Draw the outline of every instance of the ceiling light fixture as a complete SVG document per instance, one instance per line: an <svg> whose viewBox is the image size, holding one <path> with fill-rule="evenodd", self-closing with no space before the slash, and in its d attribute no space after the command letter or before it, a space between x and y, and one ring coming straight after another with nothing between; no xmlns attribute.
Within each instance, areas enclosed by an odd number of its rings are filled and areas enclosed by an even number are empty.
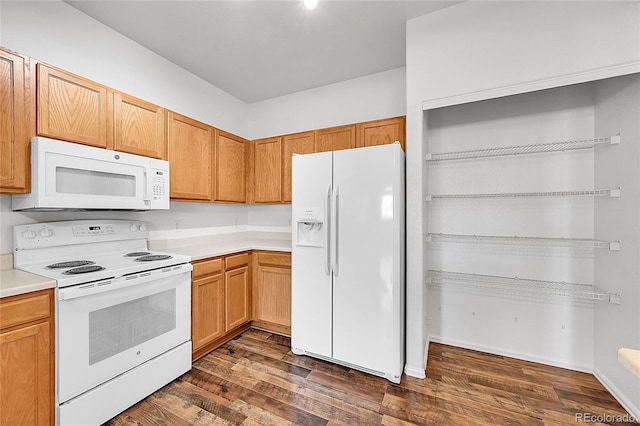
<svg viewBox="0 0 640 426"><path fill-rule="evenodd" d="M313 10L317 8L319 1L320 0L303 0L304 5L307 10Z"/></svg>

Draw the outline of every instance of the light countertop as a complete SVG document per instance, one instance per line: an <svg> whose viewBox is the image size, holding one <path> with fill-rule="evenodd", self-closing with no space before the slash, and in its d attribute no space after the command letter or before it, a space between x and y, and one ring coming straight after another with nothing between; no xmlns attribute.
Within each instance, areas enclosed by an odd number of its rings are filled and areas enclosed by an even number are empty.
<svg viewBox="0 0 640 426"><path fill-rule="evenodd" d="M149 234L149 249L154 250L190 256L194 260L198 260L251 250L261 250L291 252L291 232L289 228L259 227L239 226L238 227L210 228L173 231L160 231Z"/></svg>
<svg viewBox="0 0 640 426"><path fill-rule="evenodd" d="M0 263L2 267L0 270L0 298L12 296L40 290L54 288L56 287L56 281L52 279L45 277L29 273L19 270L13 269L12 264L12 254L5 254L0 256Z"/></svg>
<svg viewBox="0 0 640 426"><path fill-rule="evenodd" d="M193 261L251 250L261 250L291 252L291 242L287 240L247 238L242 240L223 241L214 243L208 243L188 245L179 247L172 247L162 250L172 253L191 256Z"/></svg>
<svg viewBox="0 0 640 426"><path fill-rule="evenodd" d="M636 350L628 348L620 348L618 351L618 361L635 375L640 378L640 350Z"/></svg>

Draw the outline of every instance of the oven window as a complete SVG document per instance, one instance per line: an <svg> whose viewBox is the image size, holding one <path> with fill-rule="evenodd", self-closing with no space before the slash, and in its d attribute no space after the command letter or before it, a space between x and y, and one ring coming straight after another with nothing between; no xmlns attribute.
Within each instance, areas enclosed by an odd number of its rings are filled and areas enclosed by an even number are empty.
<svg viewBox="0 0 640 426"><path fill-rule="evenodd" d="M64 167L56 167L56 193L73 194L98 195L128 197L135 197L136 193L136 187L135 176L131 175L119 174L80 169Z"/></svg>
<svg viewBox="0 0 640 426"><path fill-rule="evenodd" d="M176 288L166 291L98 310L89 313L89 365L94 364L170 331L176 329Z"/></svg>

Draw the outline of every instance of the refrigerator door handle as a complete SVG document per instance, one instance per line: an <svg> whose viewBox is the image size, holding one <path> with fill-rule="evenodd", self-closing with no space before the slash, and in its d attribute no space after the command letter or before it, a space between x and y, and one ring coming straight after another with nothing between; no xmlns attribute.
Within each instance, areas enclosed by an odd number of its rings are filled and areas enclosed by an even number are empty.
<svg viewBox="0 0 640 426"><path fill-rule="evenodd" d="M324 212L325 222L324 226L325 258L325 271L326 275L331 276L331 270L330 245L331 241L330 228L331 221L329 216L331 209L331 200L332 188L330 183L327 188L325 201Z"/></svg>
<svg viewBox="0 0 640 426"><path fill-rule="evenodd" d="M338 239L339 233L339 186L336 186L334 193L333 208L333 213L334 213L332 222L334 234L333 239L334 245L333 254L334 258L333 265L333 275L337 277L339 274L339 237Z"/></svg>

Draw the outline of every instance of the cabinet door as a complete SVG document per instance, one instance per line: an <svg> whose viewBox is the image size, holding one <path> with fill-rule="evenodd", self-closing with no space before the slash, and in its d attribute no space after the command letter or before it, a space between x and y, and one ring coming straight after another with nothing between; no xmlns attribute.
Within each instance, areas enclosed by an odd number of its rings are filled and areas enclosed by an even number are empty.
<svg viewBox="0 0 640 426"><path fill-rule="evenodd" d="M165 119L165 110L158 106L122 93L114 93L114 120L115 124L114 145L115 150L161 159L166 159Z"/></svg>
<svg viewBox="0 0 640 426"><path fill-rule="evenodd" d="M0 50L0 150L2 154L0 158L0 193L24 193L29 192L29 133L27 104L29 97L29 60L21 56Z"/></svg>
<svg viewBox="0 0 640 426"><path fill-rule="evenodd" d="M258 203L281 202L281 187L281 157L282 153L281 148L281 137L272 138L253 141L254 147L253 165L254 171L253 181L254 191L254 201Z"/></svg>
<svg viewBox="0 0 640 426"><path fill-rule="evenodd" d="M107 88L96 83L63 71L38 64L37 69L38 78L37 93L37 134L43 136L105 148L113 148L113 124L108 97Z"/></svg>
<svg viewBox="0 0 640 426"><path fill-rule="evenodd" d="M0 424L5 425L23 424L28 425L54 425L54 358L53 325L53 290L45 290L27 294L0 299Z"/></svg>
<svg viewBox="0 0 640 426"><path fill-rule="evenodd" d="M291 202L291 174L292 154L305 154L314 152L314 133L310 131L301 133L286 135L283 137L282 174L282 202Z"/></svg>
<svg viewBox="0 0 640 426"><path fill-rule="evenodd" d="M405 147L405 116L391 118L361 123L357 124L357 147L363 147L388 144L399 141L404 151Z"/></svg>
<svg viewBox="0 0 640 426"><path fill-rule="evenodd" d="M214 129L208 125L169 111L168 116L168 159L170 163L170 196L174 199L204 201L212 201L212 184L213 180L212 169L212 161Z"/></svg>
<svg viewBox="0 0 640 426"><path fill-rule="evenodd" d="M249 292L249 266L244 266L236 269L226 271L225 274L225 331L228 331L249 321L250 319Z"/></svg>
<svg viewBox="0 0 640 426"><path fill-rule="evenodd" d="M221 273L201 279L194 280L192 284L192 343L194 352L198 349L224 334L224 292L225 288L224 283L224 275Z"/></svg>
<svg viewBox="0 0 640 426"><path fill-rule="evenodd" d="M356 139L356 125L349 125L347 126L342 126L317 130L315 132L315 142L316 152L320 152L331 151L354 148Z"/></svg>
<svg viewBox="0 0 640 426"><path fill-rule="evenodd" d="M247 141L239 137L223 131L217 131L216 139L215 162L215 201L238 202L245 202L246 198L245 188L247 176Z"/></svg>
<svg viewBox="0 0 640 426"><path fill-rule="evenodd" d="M285 327L280 330L290 334L291 318L291 255L287 253L277 253L257 252L257 265L254 277L254 287L253 291L254 307L253 315L254 320L275 324Z"/></svg>

